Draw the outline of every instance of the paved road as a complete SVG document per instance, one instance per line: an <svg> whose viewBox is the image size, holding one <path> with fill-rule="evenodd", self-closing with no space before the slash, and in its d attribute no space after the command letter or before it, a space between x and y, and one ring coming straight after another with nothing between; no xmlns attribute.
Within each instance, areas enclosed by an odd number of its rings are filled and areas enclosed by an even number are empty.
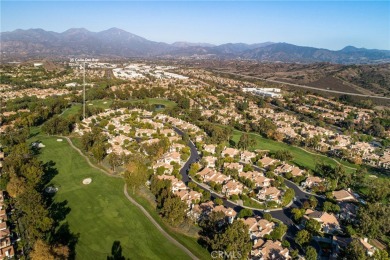
<svg viewBox="0 0 390 260"><path fill-rule="evenodd" d="M308 200L310 196L314 196L318 199L319 205L322 205L325 200L323 197L316 195L311 194L306 192L302 190L294 183L286 179L285 178L285 183L287 187L292 188L295 192L295 199L291 205L282 209L270 211L271 216L281 221L286 225L287 225L288 229L284 237L290 244L293 249L298 249L302 255L304 253L300 247L300 246L295 243L294 239L296 234L299 230L292 220L292 216L291 211L292 208L301 207L304 201ZM188 182L192 181L188 175L188 171L192 163L199 161L201 157L192 141L188 141L188 146L190 147L191 153L190 157L187 162L183 167L180 172L182 176L182 180L188 185ZM239 213L241 209L249 207L239 205L229 200L224 199L224 206L232 208ZM210 191L212 199L219 198L224 198L219 194L213 192L207 185L195 182L201 189ZM254 215L262 217L265 211L261 210L253 209ZM181 136L185 133L174 126L174 130ZM258 171L264 171L266 170L255 166L253 167Z"/></svg>
<svg viewBox="0 0 390 260"><path fill-rule="evenodd" d="M244 77L251 78L264 81L292 86L302 88L320 91L332 93L348 95L355 96L364 97L375 98L379 99L390 100L390 97L386 97L374 95L367 95L363 94L346 92L334 90L323 89L310 86L297 84L284 82L282 81L275 80L258 77L246 75L244 74L235 73L231 73L223 71L215 70L211 70L214 72L229 74L231 75Z"/></svg>

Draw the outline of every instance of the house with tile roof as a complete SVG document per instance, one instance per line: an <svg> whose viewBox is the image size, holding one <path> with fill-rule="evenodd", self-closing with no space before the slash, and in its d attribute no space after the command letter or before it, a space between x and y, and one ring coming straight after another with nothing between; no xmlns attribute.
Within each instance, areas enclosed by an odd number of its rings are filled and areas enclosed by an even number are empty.
<svg viewBox="0 0 390 260"><path fill-rule="evenodd" d="M222 186L222 194L223 194L228 197L232 196L233 195L239 195L243 193L244 185L241 183L232 179L228 181Z"/></svg>
<svg viewBox="0 0 390 260"><path fill-rule="evenodd" d="M229 162L223 164L225 165L223 165L224 169L226 169L237 170L238 172L239 173L243 171L243 165L239 163L233 163L235 162L227 163Z"/></svg>
<svg viewBox="0 0 390 260"><path fill-rule="evenodd" d="M277 160L266 156L264 157L263 158L259 160L261 162L262 166L262 167L266 168L270 166L271 165L275 164L275 163L279 161Z"/></svg>
<svg viewBox="0 0 390 260"><path fill-rule="evenodd" d="M269 240L265 241L261 239L255 240L255 241L251 251L251 259L268 260L287 260L291 259L290 254L289 256L289 251L287 248L283 248L280 241L275 241Z"/></svg>
<svg viewBox="0 0 390 260"><path fill-rule="evenodd" d="M274 201L278 203L280 203L281 191L275 187L267 187L269 188L265 188L261 189L257 195L257 197L259 200L268 201Z"/></svg>
<svg viewBox="0 0 390 260"><path fill-rule="evenodd" d="M301 186L308 188L314 188L312 187L317 186L323 182L325 181L321 178L316 176L310 176L304 181L306 182L302 182Z"/></svg>
<svg viewBox="0 0 390 260"><path fill-rule="evenodd" d="M326 212L319 211L315 211L310 209L307 209L304 216L304 219L308 220L309 219L313 219L317 221L321 224L322 231L325 233L332 234L341 230L339 222L334 214L330 214Z"/></svg>
<svg viewBox="0 0 390 260"><path fill-rule="evenodd" d="M226 148L222 151L221 155L222 153L222 156L227 157L232 157L232 158L238 155L239 155L240 151L234 148Z"/></svg>
<svg viewBox="0 0 390 260"><path fill-rule="evenodd" d="M333 190L332 195L335 200L339 202L352 201L357 201L356 197L348 190L342 189L344 190L334 191Z"/></svg>
<svg viewBox="0 0 390 260"><path fill-rule="evenodd" d="M240 158L242 162L252 164L252 159L256 157L256 154L253 152L251 152L246 150L241 153Z"/></svg>
<svg viewBox="0 0 390 260"><path fill-rule="evenodd" d="M265 234L270 234L275 226L275 223L268 221L268 220L257 217L250 217L242 221L248 226L249 231L249 235L252 241L253 240L263 238Z"/></svg>
<svg viewBox="0 0 390 260"><path fill-rule="evenodd" d="M226 218L229 223L233 223L234 220L237 214L237 212L232 208L226 208L226 207L222 205L218 205L213 208L213 211L218 212L223 212Z"/></svg>
<svg viewBox="0 0 390 260"><path fill-rule="evenodd" d="M213 156L207 156L203 157L203 159L206 165L204 166L213 168L215 167L215 163L217 160L217 158Z"/></svg>

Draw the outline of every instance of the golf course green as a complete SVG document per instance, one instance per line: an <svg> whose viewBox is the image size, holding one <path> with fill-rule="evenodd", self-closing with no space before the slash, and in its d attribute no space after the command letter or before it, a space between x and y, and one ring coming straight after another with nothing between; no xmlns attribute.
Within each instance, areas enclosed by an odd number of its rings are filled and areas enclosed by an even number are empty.
<svg viewBox="0 0 390 260"><path fill-rule="evenodd" d="M37 135L30 141L40 141L46 146L40 150L39 158L45 162L53 161L58 172L49 184L59 188L54 197L55 202L64 202L70 210L64 219L69 225L71 233L78 235L78 239L75 249L76 259L105 259L111 255L111 249L115 241L119 241L122 248L122 255L127 258L134 259L186 259L190 258L182 250L167 240L139 209L128 201L123 192L124 180L110 177L91 167L83 157L73 149L65 139L59 142L56 137ZM92 182L86 185L82 183L85 178L91 178Z"/></svg>

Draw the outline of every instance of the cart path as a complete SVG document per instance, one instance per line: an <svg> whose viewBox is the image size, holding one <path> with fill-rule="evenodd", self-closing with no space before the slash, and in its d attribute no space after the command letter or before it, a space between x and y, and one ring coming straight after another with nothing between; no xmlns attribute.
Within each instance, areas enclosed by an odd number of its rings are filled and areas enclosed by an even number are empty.
<svg viewBox="0 0 390 260"><path fill-rule="evenodd" d="M128 193L127 188L127 184L125 184L124 187L124 194L127 199L134 205L142 211L143 213L150 221L161 233L163 236L179 248L183 250L191 259L198 259L194 254L174 238L165 231L149 213L146 209L132 198ZM83 154L81 150L75 146L74 145L69 137L62 136L58 136L61 138L65 138L71 147L77 151L87 162L91 167L100 171L110 177L120 178L124 178L123 177L118 175L114 175L110 173L105 170L98 167L93 164L87 156Z"/></svg>

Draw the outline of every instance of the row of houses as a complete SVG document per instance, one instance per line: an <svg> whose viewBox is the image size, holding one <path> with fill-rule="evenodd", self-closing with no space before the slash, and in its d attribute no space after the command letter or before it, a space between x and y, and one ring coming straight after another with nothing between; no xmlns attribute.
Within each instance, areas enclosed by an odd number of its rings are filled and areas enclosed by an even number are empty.
<svg viewBox="0 0 390 260"><path fill-rule="evenodd" d="M270 119L277 127L276 132L281 135L280 140L294 140L299 143L315 137L319 137L319 142L315 143L313 148L321 152L329 152L340 153L340 150L346 158L359 163L363 163L382 168L390 168L390 148L378 154L378 149L374 144L367 142L357 142L348 135L340 134L332 130L302 122L295 116L282 112L277 113L271 108L260 108L250 100L248 103L248 112L253 118L250 123L256 123L262 118ZM233 100L229 106L216 110L201 110L202 115L208 118L212 117L218 122L224 124L228 124L232 121L237 121L241 123L245 123L245 119L241 115L236 113L236 109ZM356 114L356 120L370 120L373 111L369 110L359 109L345 106L343 112L337 112L347 116L351 111ZM241 98L238 95L236 99ZM322 107L318 106L318 109Z"/></svg>
<svg viewBox="0 0 390 260"><path fill-rule="evenodd" d="M5 101L26 96L33 97L31 96L36 96L37 98L44 99L51 96L56 96L67 95L71 93L71 92L65 89L60 89L46 88L42 89L34 88L29 88L27 89L11 90L1 93L3 100Z"/></svg>
<svg viewBox="0 0 390 260"><path fill-rule="evenodd" d="M6 210L6 206L4 202L4 195L5 197L4 191L0 191L0 260L4 259L8 259L14 257L15 253L13 245L11 240L12 236L10 228L7 223L8 219L8 216Z"/></svg>

